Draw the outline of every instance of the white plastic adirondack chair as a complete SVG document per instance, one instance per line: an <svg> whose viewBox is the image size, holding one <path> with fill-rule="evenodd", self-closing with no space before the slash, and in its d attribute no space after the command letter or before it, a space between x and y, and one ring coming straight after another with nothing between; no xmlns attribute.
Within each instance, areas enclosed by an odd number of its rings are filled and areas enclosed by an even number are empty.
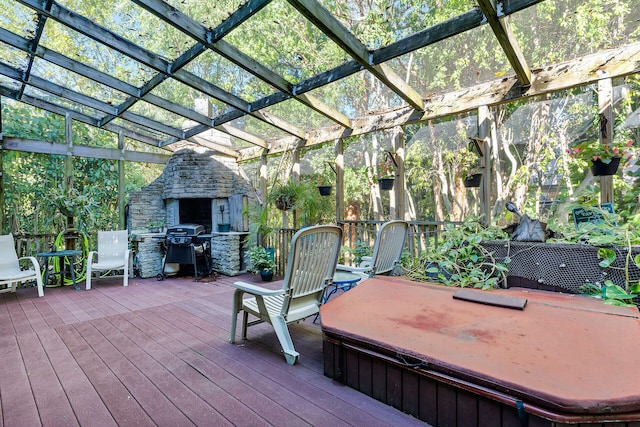
<svg viewBox="0 0 640 427"><path fill-rule="evenodd" d="M123 270L123 285L128 287L129 252L128 245L128 235L127 230L120 230L116 231L98 231L98 250L89 252L87 262L87 267L86 290L91 289L92 275L94 271L112 271Z"/></svg>
<svg viewBox="0 0 640 427"><path fill-rule="evenodd" d="M44 293L41 273L39 265L35 257L24 257L18 258L15 248L14 237L11 234L7 235L0 235L0 288L6 285L6 289L0 289L0 293L7 292L15 292L19 283L32 280L36 280L39 297L43 297ZM20 265L20 261L29 261L31 268L27 269L22 269Z"/></svg>
<svg viewBox="0 0 640 427"><path fill-rule="evenodd" d="M284 353L287 363L292 365L296 363L300 354L295 351L287 325L318 313L326 286L330 284L335 270L342 240L342 229L336 226L324 225L301 229L292 237L282 288L275 290L269 289L243 282L234 282L235 289L233 300L230 343L235 343L237 316L239 312L243 311L242 339L246 339L247 327L263 322L268 322L273 326ZM258 317L256 321L248 322L248 314ZM251 294L251 298L243 299L244 293Z"/></svg>
<svg viewBox="0 0 640 427"><path fill-rule="evenodd" d="M363 262L357 267L353 267L339 264L336 271L348 271L360 275L363 280L378 275L388 275L392 274L399 263L408 230L408 223L400 220L393 220L382 224L379 231L374 244L373 252L371 257L364 257Z"/></svg>

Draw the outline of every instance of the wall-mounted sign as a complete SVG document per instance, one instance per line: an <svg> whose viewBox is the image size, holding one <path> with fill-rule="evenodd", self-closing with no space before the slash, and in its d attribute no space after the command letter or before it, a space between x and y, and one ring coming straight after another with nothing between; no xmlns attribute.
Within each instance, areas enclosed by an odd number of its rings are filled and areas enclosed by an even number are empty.
<svg viewBox="0 0 640 427"><path fill-rule="evenodd" d="M572 210L573 220L577 230L582 223L592 223L596 224L603 223L604 219L602 211L608 212L613 214L614 212L613 203L605 203L600 205L600 208L594 207L586 207L576 208Z"/></svg>

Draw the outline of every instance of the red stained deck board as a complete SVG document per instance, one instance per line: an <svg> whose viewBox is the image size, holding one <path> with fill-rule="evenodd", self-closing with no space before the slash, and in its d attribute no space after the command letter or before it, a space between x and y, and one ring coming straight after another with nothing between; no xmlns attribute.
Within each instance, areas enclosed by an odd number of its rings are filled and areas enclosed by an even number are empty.
<svg viewBox="0 0 640 427"><path fill-rule="evenodd" d="M631 412L640 411L640 383L635 375L630 375L628 368L636 365L640 352L640 317L637 308L605 306L598 300L583 296L513 289L490 291L498 294L527 298L528 302L523 311L491 306L453 299L453 294L459 289L408 281L404 278L372 278L321 307L322 326L324 331L426 360L432 369L475 381L485 386L494 387L547 408L572 413Z"/></svg>
<svg viewBox="0 0 640 427"><path fill-rule="evenodd" d="M106 326L102 318L89 323L77 324L76 329L101 358L120 379L123 385L127 390L127 395L136 400L156 424L179 425L190 425L191 423L184 415L155 385L149 378L112 344L106 334L111 329L110 325ZM103 331L99 326L104 326L108 331Z"/></svg>
<svg viewBox="0 0 640 427"><path fill-rule="evenodd" d="M73 408L80 425L116 426L116 423L89 379L82 370L58 333L53 328L38 332L39 338L51 364L55 371L64 389L68 401ZM67 325L61 328L69 328Z"/></svg>
<svg viewBox="0 0 640 427"><path fill-rule="evenodd" d="M0 356L4 356L0 382L0 426L52 424L75 425L167 425L163 416L149 417L146 386L152 387L184 415L183 424L212 425L365 425L369 427L423 425L420 421L325 377L322 365L322 335L319 323L305 322L291 326L292 336L302 356L299 363L292 367L285 363L272 327L266 323L250 329L250 340L240 340L234 345L228 343L233 282L239 280L254 281L254 275L241 277L221 277L215 281L194 282L192 278L168 278L164 281L132 278L125 289L120 279L100 280L91 291L77 290L70 286L45 289L45 296L39 299L34 288L20 289L14 294L0 294ZM65 419L70 407L74 418ZM51 396L42 396L50 388Z"/></svg>
<svg viewBox="0 0 640 427"><path fill-rule="evenodd" d="M0 390L2 390L0 396L2 411L2 418L4 425L9 426L17 425L32 426L39 425L40 421L38 412L34 398L29 385L28 373L22 363L22 356L20 352L16 337L12 336L0 337L0 360L2 364L2 370L0 376ZM13 403L21 398L19 405Z"/></svg>
<svg viewBox="0 0 640 427"><path fill-rule="evenodd" d="M66 326L57 329L62 339L73 354L83 372L91 382L117 423L121 425L150 425L154 423L145 412L116 375L101 359L73 326Z"/></svg>

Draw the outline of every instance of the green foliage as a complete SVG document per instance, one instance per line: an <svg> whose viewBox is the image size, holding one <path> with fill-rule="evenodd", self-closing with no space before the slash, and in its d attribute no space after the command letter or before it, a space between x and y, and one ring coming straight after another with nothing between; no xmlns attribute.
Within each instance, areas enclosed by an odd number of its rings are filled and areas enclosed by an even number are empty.
<svg viewBox="0 0 640 427"><path fill-rule="evenodd" d="M442 243L438 246L432 245L417 258L405 258L402 265L407 276L415 280L421 281L442 283L449 286L481 288L485 290L495 288L506 282L507 263L511 260L505 259L503 263L497 262L492 253L485 249L480 243L484 240L490 240L503 239L507 237L501 230L491 227L486 229L474 219L470 219L461 224L448 224L445 228L442 238Z"/></svg>
<svg viewBox="0 0 640 427"><path fill-rule="evenodd" d="M5 216L8 220L3 232L56 233L66 228L66 213L73 213L75 217L75 226L81 230L90 233L96 230L113 229L118 225L117 195L118 175L117 162L100 159L73 157L73 189L64 190L64 156L49 155L3 150L3 158L5 190ZM64 118L13 102L2 103L3 127L5 135L58 142L64 142ZM163 165L149 165L128 162L125 171L125 194L147 184L161 172ZM74 143L98 146L115 146L117 139L113 133L99 130L74 122L73 133ZM71 210L62 213L61 208Z"/></svg>
<svg viewBox="0 0 640 427"><path fill-rule="evenodd" d="M354 248L347 246L343 246L341 252L343 254L347 253L352 255L353 259L353 265L358 266L362 261L364 257L372 255L373 251L372 247L366 242L361 240L357 240L355 244Z"/></svg>
<svg viewBox="0 0 640 427"><path fill-rule="evenodd" d="M252 246L247 252L247 256L249 259L250 266L248 269L248 271L255 274L259 274L263 270L271 272L275 270L276 266L274 261L271 256L264 247L260 246Z"/></svg>
<svg viewBox="0 0 640 427"><path fill-rule="evenodd" d="M604 303L616 305L633 305L633 298L640 294L640 277L633 278L632 269L640 269L640 254L633 256L632 248L640 245L640 213L623 218L621 215L609 212L590 205L576 203L571 207L579 207L597 211L602 217L602 221L595 223L591 222L581 223L577 229L570 223L552 223L551 225L555 231L559 232L559 237L551 240L557 242L580 243L592 245L598 247L597 255L600 267L605 271L618 270L623 273L624 281L621 285L615 284L610 280L605 280L603 284L593 283L588 283L581 287L580 291L588 295L592 295L602 299ZM619 253L624 257L621 264L616 262ZM617 252L614 248L622 249Z"/></svg>

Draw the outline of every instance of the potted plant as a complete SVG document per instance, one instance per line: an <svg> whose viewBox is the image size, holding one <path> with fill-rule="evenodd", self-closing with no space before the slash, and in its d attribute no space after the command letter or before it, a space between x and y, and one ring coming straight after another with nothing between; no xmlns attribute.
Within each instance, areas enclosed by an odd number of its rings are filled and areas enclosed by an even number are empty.
<svg viewBox="0 0 640 427"><path fill-rule="evenodd" d="M247 252L247 256L249 259L249 265L248 271L254 274L260 274L263 281L271 281L276 267L275 261L266 249L261 246L252 246Z"/></svg>
<svg viewBox="0 0 640 427"><path fill-rule="evenodd" d="M485 289L492 289L506 284L506 277L508 260L499 263L490 251L483 246L480 242L487 240L505 239L507 235L501 230L494 227L485 227L476 220L471 218L461 224L446 224L441 245L431 245L419 257L402 259L402 265L407 276L415 280L429 282L441 283L448 286L469 287Z"/></svg>
<svg viewBox="0 0 640 427"><path fill-rule="evenodd" d="M395 178L394 173L394 168L390 160L388 158L387 160L378 164L378 176L377 181L379 185L380 190L389 190L393 189L394 182Z"/></svg>
<svg viewBox="0 0 640 427"><path fill-rule="evenodd" d="M161 232L165 224L163 219L152 219L147 223L147 227L148 227L150 232L153 233L157 233Z"/></svg>
<svg viewBox="0 0 640 427"><path fill-rule="evenodd" d="M322 175L318 176L317 184L317 188L321 196L327 196L331 195L332 189L332 185L328 183L328 179Z"/></svg>
<svg viewBox="0 0 640 427"><path fill-rule="evenodd" d="M230 230L230 223L224 221L224 216L225 206L220 204L219 208L221 216L221 221L218 225L218 231L221 232L229 232Z"/></svg>
<svg viewBox="0 0 640 427"><path fill-rule="evenodd" d="M473 188L480 187L481 182L483 174L479 172L469 172L464 175L463 181L463 185L468 188Z"/></svg>
<svg viewBox="0 0 640 427"><path fill-rule="evenodd" d="M640 243L640 214L631 215L625 219L619 215L608 210L585 204L575 204L578 208L590 210L597 214L597 220L577 224L565 223L552 224L554 228L560 231L560 237L553 239L558 242L585 244L597 247L598 266L602 269L604 277L608 277L601 283L597 281L583 285L580 291L585 294L601 298L604 303L611 305L634 305L634 299L640 295L640 251L638 247ZM616 283L611 279L618 276Z"/></svg>
<svg viewBox="0 0 640 427"><path fill-rule="evenodd" d="M633 140L625 138L617 138L613 143L603 144L598 140L586 140L573 145L568 150L568 154L574 158L580 158L591 161L591 170L594 176L612 175L616 173L621 162L627 161L631 159L636 150Z"/></svg>
<svg viewBox="0 0 640 427"><path fill-rule="evenodd" d="M294 208L304 189L304 188L300 183L290 179L286 184L276 184L271 190L268 196L268 201L273 202L278 209L283 210L288 210Z"/></svg>

